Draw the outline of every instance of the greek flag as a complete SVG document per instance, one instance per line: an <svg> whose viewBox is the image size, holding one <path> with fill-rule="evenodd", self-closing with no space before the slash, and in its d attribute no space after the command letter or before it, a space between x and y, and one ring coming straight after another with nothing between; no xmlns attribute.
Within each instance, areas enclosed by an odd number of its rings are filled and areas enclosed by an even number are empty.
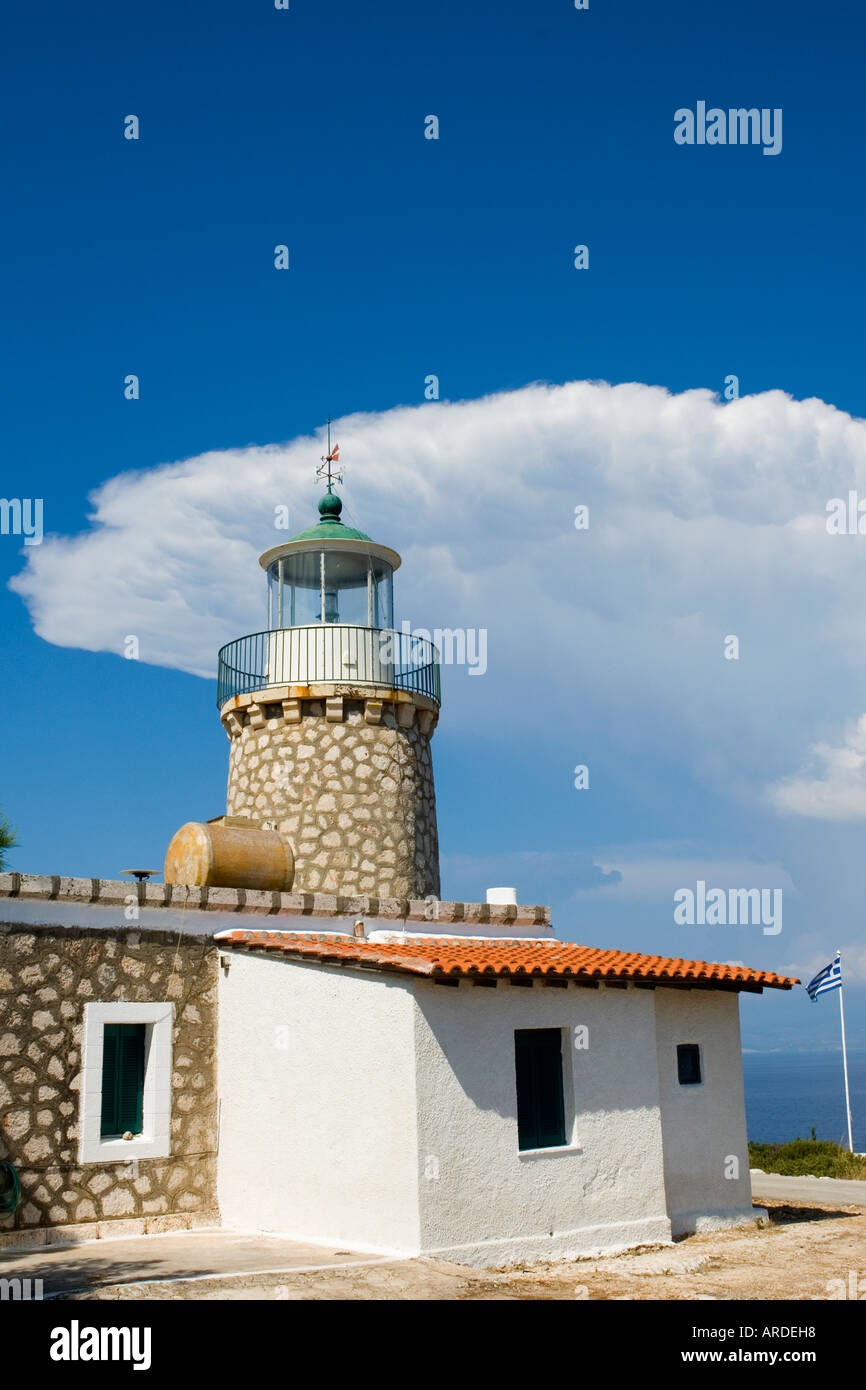
<svg viewBox="0 0 866 1390"><path fill-rule="evenodd" d="M835 960L823 969L807 984L806 989L812 1001L816 1002L819 995L842 987L840 953L836 954Z"/></svg>

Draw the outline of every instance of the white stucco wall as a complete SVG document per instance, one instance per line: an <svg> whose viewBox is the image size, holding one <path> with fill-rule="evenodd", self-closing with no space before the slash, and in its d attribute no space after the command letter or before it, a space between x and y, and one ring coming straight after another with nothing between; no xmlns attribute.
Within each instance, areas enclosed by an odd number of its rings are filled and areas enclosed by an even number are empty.
<svg viewBox="0 0 866 1390"><path fill-rule="evenodd" d="M753 1218L742 1072L738 994L718 991L658 989L651 996L655 1002L658 1068L664 1143L664 1170L668 1209L675 1235ZM678 1081L676 1045L697 1042L701 1051L702 1083L682 1086ZM738 1165L739 1177L725 1176L733 1169L732 1158Z"/></svg>
<svg viewBox="0 0 866 1390"><path fill-rule="evenodd" d="M218 1190L223 1223L230 1227L275 1231L313 1242L350 1246L388 1254L416 1254L419 1248L413 995L404 979L232 952L227 975L220 969L218 1065L221 1097Z"/></svg>
<svg viewBox="0 0 866 1390"><path fill-rule="evenodd" d="M574 987L442 986L425 980L228 952L229 974L220 971L219 1078L221 1109L218 1185L223 1224L232 1228L277 1231L300 1239L401 1256L423 1254L479 1266L584 1254L670 1239L672 1234L751 1217L737 995L719 992ZM518 1149L514 1031L534 1027L563 1029L566 1148L528 1153ZM682 1087L677 1080L676 1044L700 1045L703 1082ZM575 1027L588 1029L588 1047L574 1048ZM739 1162L739 1176L728 1178L731 1156Z"/></svg>
<svg viewBox="0 0 866 1390"><path fill-rule="evenodd" d="M665 1202L653 997L652 991L512 986L503 982L493 989L462 982L457 988L416 982L421 1250L426 1254L477 1265L564 1256L671 1238ZM514 1046L515 1029L552 1026L565 1030L563 1046L567 1149L528 1153L519 1151ZM577 1024L588 1027L588 1049L578 1051L572 1045Z"/></svg>

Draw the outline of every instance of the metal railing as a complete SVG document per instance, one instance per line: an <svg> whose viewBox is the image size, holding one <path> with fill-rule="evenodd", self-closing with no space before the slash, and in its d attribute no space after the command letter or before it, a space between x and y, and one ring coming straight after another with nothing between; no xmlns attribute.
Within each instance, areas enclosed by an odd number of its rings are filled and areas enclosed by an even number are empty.
<svg viewBox="0 0 866 1390"><path fill-rule="evenodd" d="M410 690L440 703L440 663L438 650L428 639L393 630L334 624L321 623L298 627L275 629L239 638L220 649L218 661L218 707L237 695L289 684L335 683L344 686L373 686Z"/></svg>

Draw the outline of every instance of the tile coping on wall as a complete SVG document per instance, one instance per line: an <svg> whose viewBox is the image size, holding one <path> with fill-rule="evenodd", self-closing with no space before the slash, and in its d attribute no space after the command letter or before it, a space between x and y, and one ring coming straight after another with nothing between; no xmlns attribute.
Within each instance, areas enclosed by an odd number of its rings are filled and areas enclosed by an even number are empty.
<svg viewBox="0 0 866 1390"><path fill-rule="evenodd" d="M489 924L496 927L519 926L550 928L550 909L546 906L433 901L367 897L346 897L321 893L286 893L248 889L181 886L150 882L141 883L93 878L38 875L10 872L0 873L0 898L33 903L47 902L120 908L137 901L139 909L252 914L285 917L345 918L351 916L376 920L425 922L432 931L441 923Z"/></svg>

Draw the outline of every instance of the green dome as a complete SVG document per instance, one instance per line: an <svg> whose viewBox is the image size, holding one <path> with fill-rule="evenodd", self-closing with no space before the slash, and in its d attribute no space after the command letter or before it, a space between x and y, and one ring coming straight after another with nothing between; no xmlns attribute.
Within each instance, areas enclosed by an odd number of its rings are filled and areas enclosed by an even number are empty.
<svg viewBox="0 0 866 1390"><path fill-rule="evenodd" d="M372 542L370 537L356 529L347 526L339 519L342 508L342 500L335 493L326 493L319 501L318 508L321 519L319 523L291 537L288 543L320 539L330 539Z"/></svg>

